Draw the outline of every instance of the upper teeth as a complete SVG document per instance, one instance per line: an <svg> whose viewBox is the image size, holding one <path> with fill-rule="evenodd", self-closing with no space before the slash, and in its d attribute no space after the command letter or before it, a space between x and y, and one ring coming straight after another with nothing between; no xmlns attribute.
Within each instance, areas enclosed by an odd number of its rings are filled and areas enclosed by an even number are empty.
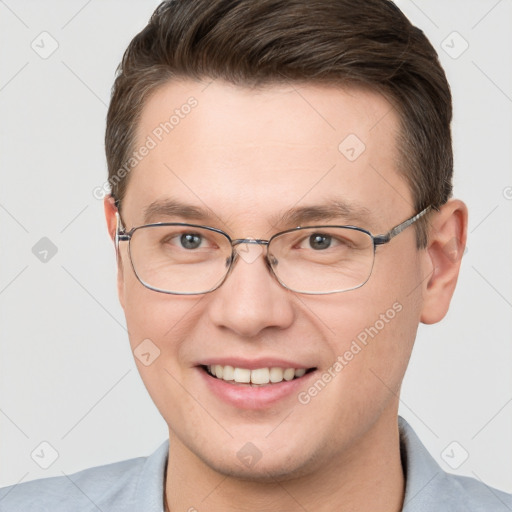
<svg viewBox="0 0 512 512"><path fill-rule="evenodd" d="M253 370L229 366L215 365L207 366L208 372L220 379L227 381L234 381L239 383L268 384L269 382L278 383L284 380L289 381L297 377L301 377L306 373L306 369L302 368L297 369L293 368L281 368L277 367L253 369Z"/></svg>

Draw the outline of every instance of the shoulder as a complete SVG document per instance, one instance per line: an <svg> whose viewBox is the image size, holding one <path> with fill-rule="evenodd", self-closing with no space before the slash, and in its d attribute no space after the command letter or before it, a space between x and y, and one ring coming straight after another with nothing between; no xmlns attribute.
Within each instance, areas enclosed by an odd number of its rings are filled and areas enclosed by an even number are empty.
<svg viewBox="0 0 512 512"><path fill-rule="evenodd" d="M493 488L476 479L447 473L439 465L428 452L408 423L400 417L399 422L402 461L406 477L406 489L404 501L403 512L417 512L435 510L439 512L510 512L512 508L512 495Z"/></svg>
<svg viewBox="0 0 512 512"><path fill-rule="evenodd" d="M475 512L487 512L491 510L495 512L501 511L506 512L512 511L512 495L499 490L487 485L479 480L473 478L449 474L445 473L445 485L453 489L453 494L460 497L463 496L468 502L470 508L466 509Z"/></svg>
<svg viewBox="0 0 512 512"><path fill-rule="evenodd" d="M33 512L46 511L59 512L94 510L111 511L136 510L136 503L140 498L142 493L156 493L163 488L163 475L165 468L168 443L167 440L149 457L139 457L96 467L90 468L68 475L45 478L0 488L0 512L29 511ZM153 487L146 487L149 481Z"/></svg>

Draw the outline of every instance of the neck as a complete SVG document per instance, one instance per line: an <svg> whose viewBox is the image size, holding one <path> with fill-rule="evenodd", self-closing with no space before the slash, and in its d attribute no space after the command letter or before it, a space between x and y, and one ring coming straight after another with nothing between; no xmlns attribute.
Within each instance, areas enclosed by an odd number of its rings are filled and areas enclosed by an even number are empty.
<svg viewBox="0 0 512 512"><path fill-rule="evenodd" d="M376 510L383 512L398 512L402 510L405 483L401 461L397 420L396 416L385 422L379 421L347 451L335 454L333 446L333 457L308 474L295 478L270 482L250 481L219 473L210 467L192 453L171 432L170 439L170 452L167 469L166 488L166 504L171 512L179 510L209 512L225 512L261 510L274 511L306 509L318 512L330 512L334 510L357 512Z"/></svg>

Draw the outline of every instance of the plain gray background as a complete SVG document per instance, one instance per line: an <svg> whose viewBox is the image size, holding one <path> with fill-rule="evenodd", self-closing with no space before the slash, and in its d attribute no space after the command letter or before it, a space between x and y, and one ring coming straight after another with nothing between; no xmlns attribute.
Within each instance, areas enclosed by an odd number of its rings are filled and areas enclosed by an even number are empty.
<svg viewBox="0 0 512 512"><path fill-rule="evenodd" d="M107 174L103 146L105 120L114 71L128 42L146 23L158 1L88 0L52 1L0 0L0 33L2 53L0 64L0 169L0 330L1 336L0 485L73 472L83 468L150 453L167 437L166 425L150 399L137 372L128 343L123 314L116 296L114 251L106 232L101 201L94 197L93 190L104 183ZM437 50L451 82L454 99L455 196L467 201L470 211L468 249L464 257L459 284L446 320L436 326L422 326L403 387L401 411L444 469L479 478L496 487L512 491L512 235L512 151L512 0L399 0L398 4L415 24L423 28ZM46 261L39 260L46 249Z"/></svg>

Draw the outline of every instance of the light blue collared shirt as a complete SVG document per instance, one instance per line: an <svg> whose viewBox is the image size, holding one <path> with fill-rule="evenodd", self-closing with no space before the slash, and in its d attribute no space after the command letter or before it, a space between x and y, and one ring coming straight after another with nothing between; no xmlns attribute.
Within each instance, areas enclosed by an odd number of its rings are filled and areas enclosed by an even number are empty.
<svg viewBox="0 0 512 512"><path fill-rule="evenodd" d="M83 512L88 511L117 512L164 512L164 479L170 444L167 439L154 453L147 457L140 457L84 470L68 476L51 477L14 485L0 489L0 512ZM512 512L512 495L499 491L471 478L452 475L444 472L428 452L407 422L399 416L401 454L406 476L406 488L402 512Z"/></svg>

